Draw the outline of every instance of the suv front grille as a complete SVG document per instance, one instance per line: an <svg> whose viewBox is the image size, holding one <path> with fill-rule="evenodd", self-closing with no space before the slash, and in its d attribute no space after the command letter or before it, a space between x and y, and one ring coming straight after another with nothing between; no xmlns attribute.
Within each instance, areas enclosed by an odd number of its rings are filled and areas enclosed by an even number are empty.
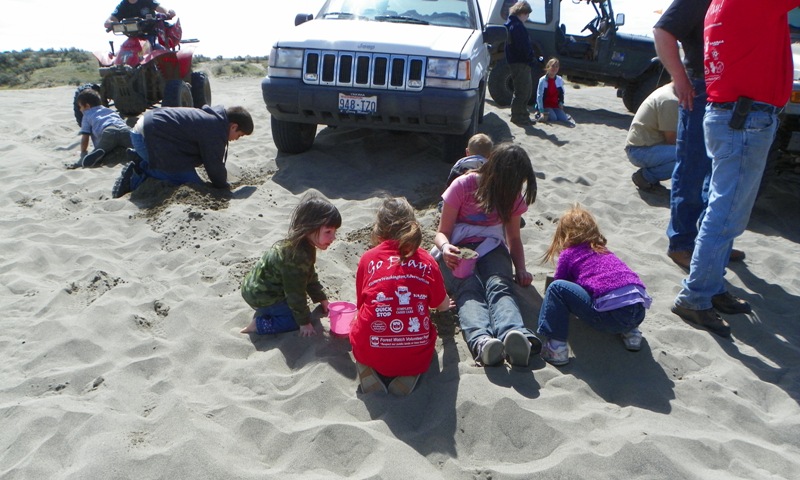
<svg viewBox="0 0 800 480"><path fill-rule="evenodd" d="M305 84L360 88L416 91L422 90L425 78L425 57L371 53L307 50L304 57L303 72L303 80Z"/></svg>

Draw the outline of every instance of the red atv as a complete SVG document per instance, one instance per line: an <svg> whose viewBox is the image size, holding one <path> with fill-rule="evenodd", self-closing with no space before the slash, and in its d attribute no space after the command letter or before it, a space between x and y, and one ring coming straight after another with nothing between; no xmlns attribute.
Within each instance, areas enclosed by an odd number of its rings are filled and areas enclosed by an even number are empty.
<svg viewBox="0 0 800 480"><path fill-rule="evenodd" d="M109 41L111 53L95 52L100 65L101 84L85 84L77 89L73 103L76 119L80 125L83 116L76 103L77 95L88 87L98 91L105 105L115 107L122 117L137 116L158 103L165 107L200 107L211 102L210 82L204 72L191 72L193 48L180 49L181 44L198 42L194 40L181 40L182 32L179 20L168 24L166 15L159 13L144 18L130 18L113 24L109 30L116 35L124 35L128 37L121 45L119 52L115 55L113 41Z"/></svg>

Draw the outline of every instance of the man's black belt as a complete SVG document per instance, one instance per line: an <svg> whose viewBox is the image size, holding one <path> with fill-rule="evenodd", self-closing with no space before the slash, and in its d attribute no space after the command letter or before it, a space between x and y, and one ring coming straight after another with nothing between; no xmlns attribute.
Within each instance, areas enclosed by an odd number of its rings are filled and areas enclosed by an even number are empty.
<svg viewBox="0 0 800 480"><path fill-rule="evenodd" d="M757 111L775 114L779 112L781 108L768 104L759 102L754 102L749 110L753 111ZM712 108L726 110L733 110L736 104L735 102L722 102L724 103L709 102Z"/></svg>

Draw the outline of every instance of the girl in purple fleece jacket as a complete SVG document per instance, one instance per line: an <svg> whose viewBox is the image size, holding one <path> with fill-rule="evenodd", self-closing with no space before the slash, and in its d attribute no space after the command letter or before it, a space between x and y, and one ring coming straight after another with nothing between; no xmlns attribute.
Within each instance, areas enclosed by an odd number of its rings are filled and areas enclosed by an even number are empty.
<svg viewBox="0 0 800 480"><path fill-rule="evenodd" d="M620 334L627 350L638 351L641 347L642 337L638 327L645 317L645 309L649 308L651 301L640 278L623 262L606 248L606 238L601 234L593 214L576 204L560 218L552 243L544 256L545 261L552 261L558 257L554 280L547 288L538 323L538 333L548 338L541 351L542 359L554 365L565 365L570 360L567 339L570 313L574 315L599 331Z"/></svg>

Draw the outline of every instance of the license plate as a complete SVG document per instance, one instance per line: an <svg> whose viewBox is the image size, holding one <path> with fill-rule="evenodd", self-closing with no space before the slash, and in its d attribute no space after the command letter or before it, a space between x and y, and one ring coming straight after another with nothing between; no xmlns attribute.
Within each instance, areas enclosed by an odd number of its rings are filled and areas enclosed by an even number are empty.
<svg viewBox="0 0 800 480"><path fill-rule="evenodd" d="M376 114L377 110L377 96L367 96L363 94L349 94L339 93L339 112L344 113L366 115Z"/></svg>

